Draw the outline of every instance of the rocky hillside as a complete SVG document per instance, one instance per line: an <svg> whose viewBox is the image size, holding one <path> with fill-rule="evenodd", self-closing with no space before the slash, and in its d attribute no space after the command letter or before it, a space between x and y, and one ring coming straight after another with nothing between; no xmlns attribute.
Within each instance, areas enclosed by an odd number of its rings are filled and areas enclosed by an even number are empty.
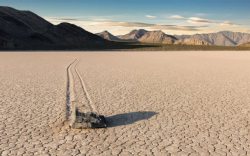
<svg viewBox="0 0 250 156"><path fill-rule="evenodd" d="M185 40L198 41L196 40L201 41L209 45L226 46L236 46L245 43L250 42L250 34L237 32L223 31L222 32L205 34L186 35L180 36L176 36L180 41L184 41L185 43Z"/></svg>
<svg viewBox="0 0 250 156"><path fill-rule="evenodd" d="M176 37L169 35L168 35L161 31L147 31L143 29L138 29L140 30L134 30L129 33L125 35L119 36L118 37L123 40L139 42L144 43L157 43L168 44L172 44L177 40Z"/></svg>
<svg viewBox="0 0 250 156"><path fill-rule="evenodd" d="M133 30L129 33L124 35L116 36L125 41L129 41L138 42L139 39L148 32L149 31L147 31L143 29L138 29L140 30Z"/></svg>
<svg viewBox="0 0 250 156"><path fill-rule="evenodd" d="M62 23L58 25L54 25L45 20L37 15L29 11L21 11L8 7L0 7L0 49L74 49L94 47L100 47L105 45L108 41L98 36L88 32L81 28L72 24L66 23Z"/></svg>
<svg viewBox="0 0 250 156"><path fill-rule="evenodd" d="M155 43L168 44L172 44L177 40L174 36L168 35L161 31L148 31L148 32L144 34L141 38L138 39L138 41L145 43Z"/></svg>
<svg viewBox="0 0 250 156"><path fill-rule="evenodd" d="M104 39L111 41L121 41L121 39L113 35L107 31L105 31L95 34L103 38Z"/></svg>
<svg viewBox="0 0 250 156"><path fill-rule="evenodd" d="M216 33L203 34L187 35L176 35L174 36L163 33L165 32L159 31L149 31L142 29L138 29L140 30L134 30L129 33L125 35L117 36L118 37L122 40L126 41L130 41L146 43L152 43L173 44L194 45L206 45L227 46L237 46L246 43L250 42L250 34L237 32L224 31Z"/></svg>
<svg viewBox="0 0 250 156"><path fill-rule="evenodd" d="M138 29L140 30L133 30L129 33L124 35L117 36L120 40L125 41L139 42L143 43L162 44L174 44L193 45L211 45L211 44L203 40L194 38L188 38L191 37L187 35L179 36L174 36L163 33L165 32L159 31L149 31L142 29ZM113 41L115 41L114 39Z"/></svg>

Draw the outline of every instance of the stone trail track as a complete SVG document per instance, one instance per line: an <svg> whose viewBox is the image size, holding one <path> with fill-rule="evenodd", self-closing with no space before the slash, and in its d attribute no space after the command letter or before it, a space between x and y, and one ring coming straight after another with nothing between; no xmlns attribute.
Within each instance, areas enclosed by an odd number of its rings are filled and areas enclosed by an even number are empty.
<svg viewBox="0 0 250 156"><path fill-rule="evenodd" d="M71 114L71 111L75 109L76 108L81 112L85 112L83 113L90 112L96 112L96 109L92 102L88 92L87 89L86 85L83 78L82 77L77 68L77 66L80 61L77 59L75 59L72 63L71 62L67 68L67 85L66 98L67 114L66 118L69 119Z"/></svg>

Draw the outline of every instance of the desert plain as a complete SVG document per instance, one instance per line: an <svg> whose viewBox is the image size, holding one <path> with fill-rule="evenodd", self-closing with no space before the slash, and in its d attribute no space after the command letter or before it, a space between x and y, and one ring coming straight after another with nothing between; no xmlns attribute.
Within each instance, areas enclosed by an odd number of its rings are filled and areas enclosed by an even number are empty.
<svg viewBox="0 0 250 156"><path fill-rule="evenodd" d="M164 155L250 155L250 52L216 51L198 52L0 52L0 155L4 156L9 155L49 155L68 156L101 155L105 156L118 155L124 156L135 155ZM67 68L75 59L79 60L77 69L85 85L88 96L91 100L91 107L100 114L105 115L108 122L108 128L98 129L71 129L67 123L67 84L68 80L67 73ZM76 84L70 91L74 91L77 99L84 104L84 99L86 95Z"/></svg>

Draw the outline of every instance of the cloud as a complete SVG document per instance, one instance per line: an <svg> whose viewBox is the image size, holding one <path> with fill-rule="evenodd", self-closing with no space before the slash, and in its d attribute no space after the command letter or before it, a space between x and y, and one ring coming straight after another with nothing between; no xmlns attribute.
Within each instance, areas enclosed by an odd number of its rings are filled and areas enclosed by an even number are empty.
<svg viewBox="0 0 250 156"><path fill-rule="evenodd" d="M197 31L205 27L206 26L192 26L174 25L160 24L156 24L140 22L131 22L115 21L104 19L86 19L79 17L74 18L64 17L47 17L46 19L55 24L61 23L62 22L66 22L73 23L80 26L85 27L91 26L96 27L110 27L114 28L115 27L120 28L118 27L129 28L133 28L131 29L138 28L142 28L154 30L163 30L190 31Z"/></svg>
<svg viewBox="0 0 250 156"><path fill-rule="evenodd" d="M77 21L106 21L110 20L110 18L102 17L43 17L46 19L50 21L66 22Z"/></svg>
<svg viewBox="0 0 250 156"><path fill-rule="evenodd" d="M230 21L223 21L213 20L207 19L196 17L191 17L189 18L188 18L187 22L194 24L200 24L198 23L205 24L214 24L220 26L238 26L241 24L237 24Z"/></svg>
<svg viewBox="0 0 250 156"><path fill-rule="evenodd" d="M207 26L213 24L220 26L238 26L241 24L237 24L230 21L222 21L209 19L197 17L189 17L187 18L183 16L179 15L173 15L168 18L174 19L183 20L187 22L188 23L195 25L199 25L200 27L184 26L170 25L160 25L147 23L139 22L119 22L110 20L106 18L93 18L73 17L47 17L48 20L55 23L66 22L72 23L77 22L77 23L82 22L94 24L103 23L107 24L108 23L112 25L113 26L134 27L152 27L152 26L160 28L166 28L166 26L171 29L185 29L189 30L202 28L201 27L202 26ZM157 18L156 16L148 15L146 15L146 17L152 19ZM171 26L176 26L174 27Z"/></svg>
<svg viewBox="0 0 250 156"><path fill-rule="evenodd" d="M243 30L244 27L237 27L242 25L237 24L227 20L223 21L207 19L198 17L186 17L174 15L171 17L176 19L179 18L179 20L183 20L182 24L162 24L143 22L118 21L112 20L108 17L44 17L46 19L54 24L58 24L64 22L68 22L79 26L91 32L95 33L100 32L104 30L108 30L112 33L118 35L124 34L134 29L160 30L161 30L167 33L174 34L187 34L202 33L218 31L222 31L226 29L235 31L239 30ZM244 30L247 32L247 29Z"/></svg>
<svg viewBox="0 0 250 156"><path fill-rule="evenodd" d="M154 19L158 17L151 15L150 15L148 15L144 16L150 19Z"/></svg>
<svg viewBox="0 0 250 156"><path fill-rule="evenodd" d="M188 23L195 24L214 24L222 26L235 26L240 25L235 23L234 23L230 21L222 21L209 19L198 17L189 17L187 18L183 16L179 15L173 15L168 18L173 19L180 20L184 20Z"/></svg>
<svg viewBox="0 0 250 156"><path fill-rule="evenodd" d="M187 20L187 22L192 23L219 23L213 20L207 19L206 19L198 17L189 17Z"/></svg>
<svg viewBox="0 0 250 156"><path fill-rule="evenodd" d="M111 26L115 26L130 27L150 27L154 24L145 23L137 22L124 22L112 21L108 21L110 22L99 23L102 24Z"/></svg>
<svg viewBox="0 0 250 156"><path fill-rule="evenodd" d="M108 22L100 23L100 24L109 26L113 26L130 27L134 27L147 28L152 29L169 30L180 30L184 31L182 30L189 31L196 31L206 26L187 26L171 25L167 25L153 24L149 23L133 22L120 22L114 21L110 21Z"/></svg>
<svg viewBox="0 0 250 156"><path fill-rule="evenodd" d="M222 26L236 26L240 24L236 24L232 22L228 21L225 21L219 24Z"/></svg>
<svg viewBox="0 0 250 156"><path fill-rule="evenodd" d="M154 25L152 28L163 30L174 30L189 31L197 31L201 29L202 28L204 27L189 26L185 26L171 25Z"/></svg>
<svg viewBox="0 0 250 156"><path fill-rule="evenodd" d="M69 23L71 22L84 21L88 20L80 17L44 17L45 19L51 22L69 22Z"/></svg>
<svg viewBox="0 0 250 156"><path fill-rule="evenodd" d="M59 20L68 21L80 21L80 19L72 18L50 18L54 20L58 20L61 21Z"/></svg>
<svg viewBox="0 0 250 156"><path fill-rule="evenodd" d="M168 18L172 19L185 19L185 17L178 15L173 15Z"/></svg>
<svg viewBox="0 0 250 156"><path fill-rule="evenodd" d="M214 23L215 21L208 19L197 17L186 17L179 15L173 15L169 17L170 19L185 20L189 23Z"/></svg>

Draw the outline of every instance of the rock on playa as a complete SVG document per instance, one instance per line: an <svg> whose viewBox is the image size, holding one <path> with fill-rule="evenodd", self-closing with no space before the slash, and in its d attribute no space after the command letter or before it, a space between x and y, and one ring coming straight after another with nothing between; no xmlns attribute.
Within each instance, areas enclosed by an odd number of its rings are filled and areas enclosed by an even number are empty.
<svg viewBox="0 0 250 156"><path fill-rule="evenodd" d="M73 128L79 129L90 128L105 128L107 127L107 123L105 117L96 113L92 112L83 113L78 111L78 109L77 108L73 114L73 118L70 125Z"/></svg>

